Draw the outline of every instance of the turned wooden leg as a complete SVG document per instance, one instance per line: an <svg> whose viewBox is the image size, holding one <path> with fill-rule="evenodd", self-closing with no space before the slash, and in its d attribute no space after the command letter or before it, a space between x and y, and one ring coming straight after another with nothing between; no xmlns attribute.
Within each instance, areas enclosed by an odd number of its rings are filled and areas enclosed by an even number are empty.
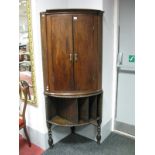
<svg viewBox="0 0 155 155"><path fill-rule="evenodd" d="M71 133L74 134L75 132L75 127L73 127L75 126L71 127Z"/></svg>
<svg viewBox="0 0 155 155"><path fill-rule="evenodd" d="M101 119L99 120L97 120L97 125L98 123L97 128L97 133L96 140L97 138L97 143L100 144L101 136L101 121L102 123Z"/></svg>
<svg viewBox="0 0 155 155"><path fill-rule="evenodd" d="M26 125L24 128L24 132L28 142L29 146L30 147L31 147L31 143L27 132Z"/></svg>
<svg viewBox="0 0 155 155"><path fill-rule="evenodd" d="M52 134L52 129L51 131L52 124L48 123L47 122L48 132L48 137L49 135L48 143L51 149L53 147L53 143Z"/></svg>

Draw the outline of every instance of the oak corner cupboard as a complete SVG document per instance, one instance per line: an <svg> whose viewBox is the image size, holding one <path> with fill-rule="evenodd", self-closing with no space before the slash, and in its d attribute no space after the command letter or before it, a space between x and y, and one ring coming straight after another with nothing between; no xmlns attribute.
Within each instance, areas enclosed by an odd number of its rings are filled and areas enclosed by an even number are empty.
<svg viewBox="0 0 155 155"><path fill-rule="evenodd" d="M50 147L52 147L53 143L51 126L55 125L67 127L71 127L71 131L74 132L75 127L83 125L92 124L97 127L97 134L96 138L98 143L100 143L101 135L100 127L101 123L102 115L102 71L102 19L103 11L98 10L80 9L62 9L60 10L47 10L40 14L41 24L42 51L43 63L44 85L44 90L46 105L46 118L47 122L49 139L48 142Z"/></svg>

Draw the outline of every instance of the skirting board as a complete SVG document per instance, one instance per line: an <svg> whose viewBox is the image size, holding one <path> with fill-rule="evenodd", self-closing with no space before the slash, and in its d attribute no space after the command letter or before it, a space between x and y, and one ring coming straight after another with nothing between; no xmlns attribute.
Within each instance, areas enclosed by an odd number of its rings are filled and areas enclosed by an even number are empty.
<svg viewBox="0 0 155 155"><path fill-rule="evenodd" d="M128 124L121 122L115 120L114 129L128 134L134 136L135 136L135 126L133 125Z"/></svg>
<svg viewBox="0 0 155 155"><path fill-rule="evenodd" d="M49 148L48 141L48 133L42 133L30 127L27 127L27 129L31 142L36 145L40 147L44 150L48 149ZM96 141L96 137L97 133L96 128L94 125L86 125L88 126L76 127L75 129L75 133L76 133L83 136ZM56 127L52 128L52 133L54 144L55 144L67 136L71 133L70 128L64 127L54 126ZM103 126L101 126L101 143L110 135L111 131L111 122L112 122L111 120L108 122ZM21 132L20 130L20 134L21 134L25 137L22 130Z"/></svg>
<svg viewBox="0 0 155 155"><path fill-rule="evenodd" d="M116 130L113 130L112 132L120 135L131 139L135 140L135 136L133 136L129 134Z"/></svg>
<svg viewBox="0 0 155 155"><path fill-rule="evenodd" d="M95 141L97 141L96 139L97 131L95 126L93 125L89 125L85 126L77 127L76 126L75 133L80 135L86 137ZM108 121L104 126L101 126L101 143L110 135L111 131L112 120Z"/></svg>
<svg viewBox="0 0 155 155"><path fill-rule="evenodd" d="M27 129L31 142L32 143L40 147L44 150L48 149L49 148L48 141L48 133L42 133L30 127L27 127ZM64 128L56 126L52 129L52 133L54 144L58 142L70 134L70 128L66 128L66 127ZM23 135L24 138L25 136L22 130L21 129L20 134Z"/></svg>

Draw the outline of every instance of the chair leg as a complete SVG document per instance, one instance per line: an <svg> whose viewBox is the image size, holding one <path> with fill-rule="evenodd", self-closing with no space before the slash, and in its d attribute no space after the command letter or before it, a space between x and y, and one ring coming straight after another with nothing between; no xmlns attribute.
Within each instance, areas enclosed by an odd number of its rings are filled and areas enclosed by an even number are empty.
<svg viewBox="0 0 155 155"><path fill-rule="evenodd" d="M29 146L30 147L31 147L31 143L27 132L26 125L24 128L24 132L28 142Z"/></svg>

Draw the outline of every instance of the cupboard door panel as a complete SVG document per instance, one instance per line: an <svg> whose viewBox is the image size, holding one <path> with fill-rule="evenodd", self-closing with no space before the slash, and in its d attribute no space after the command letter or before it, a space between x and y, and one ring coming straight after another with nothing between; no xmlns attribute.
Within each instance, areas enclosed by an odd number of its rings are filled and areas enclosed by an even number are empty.
<svg viewBox="0 0 155 155"><path fill-rule="evenodd" d="M73 75L73 48L72 29L72 16L68 15L62 15L64 16L58 15L54 15L56 16L48 16L47 21L47 33L48 39L47 37L48 51L49 71L49 78L50 86L50 90L60 91L68 91L73 90L74 86Z"/></svg>
<svg viewBox="0 0 155 155"><path fill-rule="evenodd" d="M48 77L48 62L47 58L48 60L47 53L47 46L46 42L47 43L46 28L46 23L47 25L46 21L46 17L43 13L41 16L41 34L42 38L41 36L42 46L42 54L43 68L44 82L44 89L45 91L49 91L49 85L48 80L49 82Z"/></svg>
<svg viewBox="0 0 155 155"><path fill-rule="evenodd" d="M74 44L74 65L75 81L76 89L79 90L95 90L97 89L98 81L98 73L97 75L98 67L98 60L99 62L97 48L97 42L93 39L96 38L97 32L96 26L94 26L94 22L95 16L91 15L76 15L78 16L73 16L73 20Z"/></svg>

